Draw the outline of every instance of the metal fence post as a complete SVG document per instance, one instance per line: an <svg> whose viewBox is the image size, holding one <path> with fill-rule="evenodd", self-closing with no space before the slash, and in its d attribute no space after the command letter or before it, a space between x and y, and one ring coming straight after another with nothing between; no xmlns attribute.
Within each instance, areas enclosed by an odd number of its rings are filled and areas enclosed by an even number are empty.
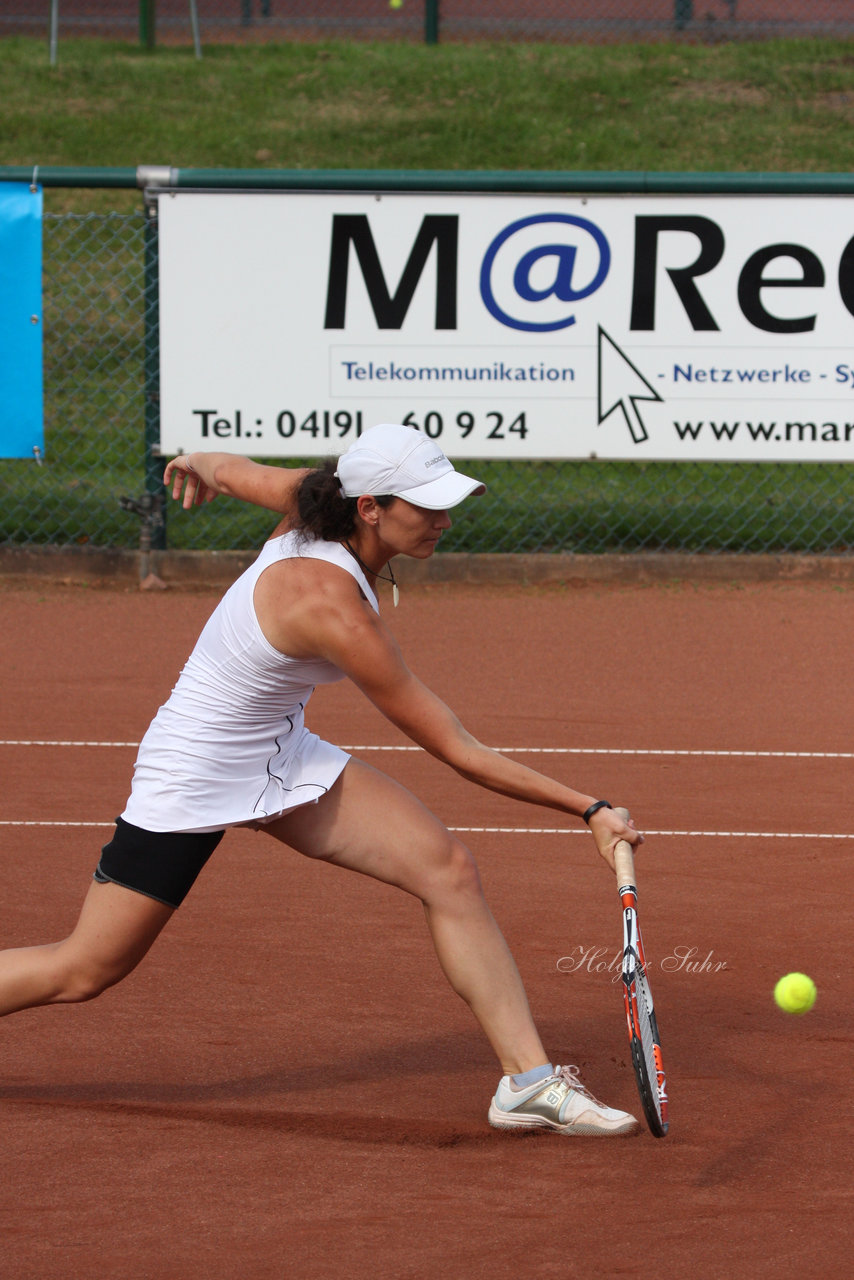
<svg viewBox="0 0 854 1280"><path fill-rule="evenodd" d="M674 0L674 15L675 25L677 30L683 30L693 19L693 0Z"/></svg>
<svg viewBox="0 0 854 1280"><path fill-rule="evenodd" d="M425 42L429 45L436 45L439 41L439 8L440 0L425 0Z"/></svg>
<svg viewBox="0 0 854 1280"><path fill-rule="evenodd" d="M141 46L148 49L154 49L156 44L156 0L139 0L139 20L140 42Z"/></svg>
<svg viewBox="0 0 854 1280"><path fill-rule="evenodd" d="M144 368L144 490L161 509L162 519L151 532L151 549L161 550L166 548L166 506L162 475L163 462L157 453L160 437L159 350L159 310L157 201L146 192L144 196Z"/></svg>
<svg viewBox="0 0 854 1280"><path fill-rule="evenodd" d="M51 0L50 11L49 48L49 58L51 66L55 66L57 61L58 40L59 28L59 0Z"/></svg>

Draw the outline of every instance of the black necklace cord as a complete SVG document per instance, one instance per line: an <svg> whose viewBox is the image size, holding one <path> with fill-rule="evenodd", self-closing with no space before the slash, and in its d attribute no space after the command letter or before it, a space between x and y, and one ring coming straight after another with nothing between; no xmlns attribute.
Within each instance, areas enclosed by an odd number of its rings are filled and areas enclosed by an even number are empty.
<svg viewBox="0 0 854 1280"><path fill-rule="evenodd" d="M347 539L343 539L343 545L353 557L366 574L373 574L377 579L389 582L393 588L393 606L396 608L399 602L399 589L397 585L393 570L390 561L387 566L389 571L387 575L371 570L362 560L352 547Z"/></svg>

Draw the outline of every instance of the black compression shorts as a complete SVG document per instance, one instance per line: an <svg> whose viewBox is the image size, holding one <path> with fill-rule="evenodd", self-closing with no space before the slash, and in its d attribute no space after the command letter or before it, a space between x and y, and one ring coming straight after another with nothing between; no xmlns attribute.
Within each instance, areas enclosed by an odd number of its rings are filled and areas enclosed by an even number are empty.
<svg viewBox="0 0 854 1280"><path fill-rule="evenodd" d="M100 883L111 882L140 893L173 908L180 906L207 861L223 837L224 830L205 833L169 833L150 832L125 821L120 816L116 821L116 830L112 840L104 846L93 878Z"/></svg>

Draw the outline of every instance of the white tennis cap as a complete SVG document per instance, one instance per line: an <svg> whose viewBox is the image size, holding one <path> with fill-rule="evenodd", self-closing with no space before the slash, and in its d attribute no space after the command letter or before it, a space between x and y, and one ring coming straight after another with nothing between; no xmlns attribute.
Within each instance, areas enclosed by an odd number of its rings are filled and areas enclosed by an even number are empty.
<svg viewBox="0 0 854 1280"><path fill-rule="evenodd" d="M336 473L345 497L394 495L428 510L444 510L455 506L468 496L485 492L485 484L458 472L435 442L412 427L394 424L380 424L370 428L359 437L339 459Z"/></svg>

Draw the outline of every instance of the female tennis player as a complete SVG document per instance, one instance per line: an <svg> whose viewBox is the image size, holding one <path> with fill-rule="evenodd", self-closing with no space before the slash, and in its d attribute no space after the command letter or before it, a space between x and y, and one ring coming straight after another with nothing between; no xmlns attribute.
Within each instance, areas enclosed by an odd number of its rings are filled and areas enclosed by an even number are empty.
<svg viewBox="0 0 854 1280"><path fill-rule="evenodd" d="M486 747L469 734L448 707L412 674L378 611L376 579L394 579L390 561L398 554L427 559L451 522L447 511L485 486L457 472L435 443L406 425L379 425L364 433L335 464L309 470L264 466L234 455L197 453L173 459L164 473L174 497L188 507L227 493L284 515L253 565L230 587L204 629L168 701L158 711L139 748L130 798L102 854L75 930L62 942L0 953L0 1012L93 998L134 970L181 902L228 827L252 826L300 853L395 884L421 900L440 964L454 990L467 1001L498 1057L503 1073L488 1112L489 1123L504 1130L543 1127L565 1134L617 1135L637 1129L633 1116L603 1105L582 1085L576 1068L552 1064L536 1030L517 968L485 900L472 854L406 788L307 730L303 716L314 686L348 677L410 739L469 780L495 792L586 820L601 854L612 869L615 842L642 839L605 801L563 785Z"/></svg>

